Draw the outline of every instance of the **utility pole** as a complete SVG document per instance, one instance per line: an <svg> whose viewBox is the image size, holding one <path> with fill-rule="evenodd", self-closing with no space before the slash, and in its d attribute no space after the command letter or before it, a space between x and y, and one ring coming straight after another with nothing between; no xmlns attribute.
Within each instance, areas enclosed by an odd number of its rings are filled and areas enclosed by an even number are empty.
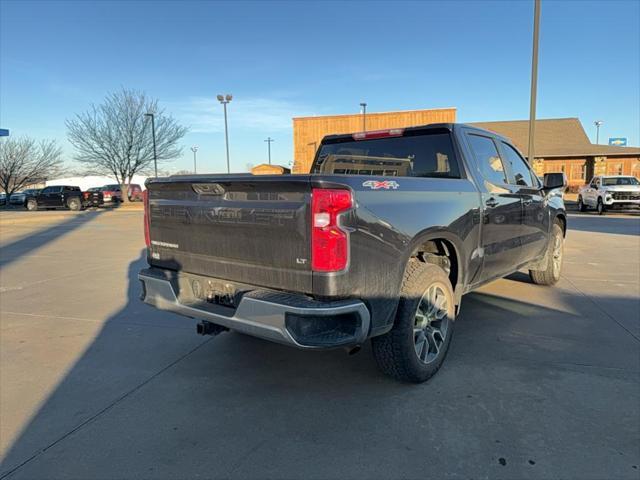
<svg viewBox="0 0 640 480"><path fill-rule="evenodd" d="M596 144L599 144L599 129L600 127L604 122L600 120L598 120L594 122L594 124L596 127Z"/></svg>
<svg viewBox="0 0 640 480"><path fill-rule="evenodd" d="M226 96L221 95L217 95L217 98L220 103L223 104L224 110L225 134L226 149L227 169L227 173L230 173L229 147L228 133L227 114L227 104L234 98L229 94L224 95Z"/></svg>
<svg viewBox="0 0 640 480"><path fill-rule="evenodd" d="M270 146L273 141L274 143L274 140L270 137L269 137L265 140L264 141L268 143L268 162L270 166L271 164L271 148Z"/></svg>
<svg viewBox="0 0 640 480"><path fill-rule="evenodd" d="M154 166L155 175L156 179L158 177L157 164L156 143L155 128L154 114L152 113L145 113L144 115L151 118L152 132L153 144Z"/></svg>
<svg viewBox="0 0 640 480"><path fill-rule="evenodd" d="M360 103L362 114L363 132L367 131L366 130L366 111L367 103L361 102L363 103Z"/></svg>
<svg viewBox="0 0 640 480"><path fill-rule="evenodd" d="M194 170L194 174L198 173L197 172L196 155L197 149L198 151L198 146L195 145L191 147L191 151L193 152Z"/></svg>
<svg viewBox="0 0 640 480"><path fill-rule="evenodd" d="M539 22L540 16L541 0L534 0L534 19L533 42L532 59L531 82L530 110L529 125L528 162L533 167L535 155L534 147L535 131L536 109L537 84L538 68L538 56L539 34Z"/></svg>

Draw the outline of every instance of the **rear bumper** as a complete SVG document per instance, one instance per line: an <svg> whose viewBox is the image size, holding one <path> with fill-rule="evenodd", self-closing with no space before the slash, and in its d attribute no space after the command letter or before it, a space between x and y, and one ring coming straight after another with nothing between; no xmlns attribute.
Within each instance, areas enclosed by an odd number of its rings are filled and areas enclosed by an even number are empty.
<svg viewBox="0 0 640 480"><path fill-rule="evenodd" d="M370 328L370 314L364 303L359 300L347 300L323 302L316 301L304 296L261 289L257 289L244 293L235 309L211 304L203 300L197 299L185 292L179 293L178 283L167 278L162 271L153 268L142 270L138 276L143 285L142 301L159 309L189 317L207 321L242 333L304 349L316 349L353 346L361 344L367 339Z"/></svg>

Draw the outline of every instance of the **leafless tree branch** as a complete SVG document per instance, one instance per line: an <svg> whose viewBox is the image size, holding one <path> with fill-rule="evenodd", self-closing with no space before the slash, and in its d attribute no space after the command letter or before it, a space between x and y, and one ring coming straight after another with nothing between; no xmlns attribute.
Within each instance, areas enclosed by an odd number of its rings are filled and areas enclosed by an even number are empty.
<svg viewBox="0 0 640 480"><path fill-rule="evenodd" d="M54 140L44 140L40 142L28 137L8 138L0 140L0 187L7 194L7 198L13 193L31 184L56 175L62 170L62 150Z"/></svg>
<svg viewBox="0 0 640 480"><path fill-rule="evenodd" d="M144 93L133 90L123 89L117 92L109 94L101 105L94 105L87 111L66 122L69 142L77 149L75 159L89 168L93 172L111 175L122 185L123 201L127 201L126 188L135 174L149 172L153 164L153 141L150 121L144 114L153 112L155 123L157 161L162 162L179 157L183 149L177 144L188 130L159 108L157 100L148 98Z"/></svg>

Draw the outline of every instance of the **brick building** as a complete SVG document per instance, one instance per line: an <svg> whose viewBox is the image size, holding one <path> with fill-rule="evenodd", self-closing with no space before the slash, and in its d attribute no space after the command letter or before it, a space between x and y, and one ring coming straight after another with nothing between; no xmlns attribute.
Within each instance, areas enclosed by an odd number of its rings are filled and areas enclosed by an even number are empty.
<svg viewBox="0 0 640 480"><path fill-rule="evenodd" d="M538 175L550 172L564 172L568 178L570 190L576 190L578 186L585 184L595 175L634 175L640 178L640 147L622 147L592 144L578 118L537 119L535 134L535 158L532 165ZM524 155L527 155L529 120L517 121L489 122L472 123L472 125L498 133L511 139Z"/></svg>

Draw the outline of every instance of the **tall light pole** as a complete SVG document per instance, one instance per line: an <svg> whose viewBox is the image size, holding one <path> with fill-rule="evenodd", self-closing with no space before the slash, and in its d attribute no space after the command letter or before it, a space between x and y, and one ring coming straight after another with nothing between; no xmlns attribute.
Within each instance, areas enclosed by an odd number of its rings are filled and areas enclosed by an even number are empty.
<svg viewBox="0 0 640 480"><path fill-rule="evenodd" d="M156 179L158 177L157 164L156 143L155 128L154 114L152 113L145 113L144 116L149 117L151 118L152 132L153 144L154 166L155 175Z"/></svg>
<svg viewBox="0 0 640 480"><path fill-rule="evenodd" d="M600 120L598 120L594 122L594 124L596 127L596 144L599 144L599 129L600 127L604 122Z"/></svg>
<svg viewBox="0 0 640 480"><path fill-rule="evenodd" d="M229 147L228 134L227 111L227 105L232 99L232 95L227 94L225 95L217 95L217 99L222 105L223 103L224 111L225 133L226 149L227 169L227 173L230 173Z"/></svg>
<svg viewBox="0 0 640 480"><path fill-rule="evenodd" d="M363 103L360 103L362 114L363 132L367 131L366 130L366 111L367 103L361 102Z"/></svg>
<svg viewBox="0 0 640 480"><path fill-rule="evenodd" d="M191 147L191 151L193 152L194 170L194 174L197 173L196 158L196 153L198 149L198 146L195 145Z"/></svg>
<svg viewBox="0 0 640 480"><path fill-rule="evenodd" d="M534 19L533 42L532 59L531 82L530 111L529 126L528 159L530 165L533 166L535 157L534 144L535 130L536 108L537 84L539 32L539 25L541 2L540 0L534 0Z"/></svg>
<svg viewBox="0 0 640 480"><path fill-rule="evenodd" d="M268 162L270 166L271 164L271 150L270 146L273 141L274 143L274 140L270 137L269 137L265 140L264 141L268 143Z"/></svg>

